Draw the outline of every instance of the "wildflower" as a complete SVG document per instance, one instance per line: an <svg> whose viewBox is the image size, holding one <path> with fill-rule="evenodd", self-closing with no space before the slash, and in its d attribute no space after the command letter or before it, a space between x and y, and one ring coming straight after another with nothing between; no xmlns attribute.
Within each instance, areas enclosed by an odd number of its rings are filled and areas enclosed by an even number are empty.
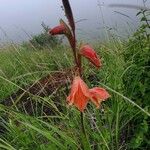
<svg viewBox="0 0 150 150"><path fill-rule="evenodd" d="M73 105L74 104L82 113L86 107L90 96L89 94L89 90L87 86L83 80L78 76L74 78L73 83L71 89L70 95L67 98L67 102L68 100L69 105Z"/></svg>
<svg viewBox="0 0 150 150"><path fill-rule="evenodd" d="M94 87L96 88L89 89L90 95L91 97L90 98L93 103L98 107L96 108L99 108L102 101L104 101L110 97L109 93L104 89L99 87Z"/></svg>
<svg viewBox="0 0 150 150"><path fill-rule="evenodd" d="M64 25L62 23L61 25L57 26L50 30L49 29L49 34L53 35L64 34L66 33L66 29Z"/></svg>
<svg viewBox="0 0 150 150"><path fill-rule="evenodd" d="M89 45L85 45L81 47L79 52L80 54L88 59L89 59L89 61L97 67L99 68L101 66L101 62L98 56L94 50L94 49L89 46Z"/></svg>
<svg viewBox="0 0 150 150"><path fill-rule="evenodd" d="M73 83L71 87L71 91L69 97L68 95L67 100L69 104L69 105L73 105L74 104L82 113L86 107L88 102L90 98L91 100L97 107L98 109L100 106L101 102L109 98L110 96L108 92L104 89L99 87L95 87L91 89L89 89L85 82L78 76L74 78Z"/></svg>

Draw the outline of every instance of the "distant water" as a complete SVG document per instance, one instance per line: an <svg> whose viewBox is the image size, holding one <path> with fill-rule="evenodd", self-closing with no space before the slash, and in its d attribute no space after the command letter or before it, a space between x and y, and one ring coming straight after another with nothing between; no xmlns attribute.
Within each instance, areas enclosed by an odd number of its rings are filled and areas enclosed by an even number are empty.
<svg viewBox="0 0 150 150"><path fill-rule="evenodd" d="M111 8L107 6L110 4L130 4L139 5L143 6L143 0L84 0L70 0L71 5L73 9L74 15L75 21L76 19L77 33L79 39L83 39L88 41L91 40L95 41L99 39L104 39L108 33L112 33L120 38L124 38L132 34L138 26L138 18L135 16L138 10L125 8ZM14 1L6 0L0 0L0 42L8 41L21 42L29 39L31 35L35 35L41 33L42 31L41 23L43 22L50 27L52 27L58 24L60 18L64 18L64 13L61 7L61 1L59 0L29 0L12 0ZM149 5L150 1L147 0L146 4Z"/></svg>

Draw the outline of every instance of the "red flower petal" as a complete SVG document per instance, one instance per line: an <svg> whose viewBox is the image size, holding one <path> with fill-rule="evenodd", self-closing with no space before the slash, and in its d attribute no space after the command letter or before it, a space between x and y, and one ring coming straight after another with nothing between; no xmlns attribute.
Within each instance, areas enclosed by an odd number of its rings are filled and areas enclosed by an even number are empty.
<svg viewBox="0 0 150 150"><path fill-rule="evenodd" d="M79 51L80 54L88 59L90 59L88 60L96 66L96 67L100 67L102 65L100 60L98 56L94 50L94 49L89 46L89 45L85 45L80 48L80 53Z"/></svg>
<svg viewBox="0 0 150 150"><path fill-rule="evenodd" d="M97 106L98 109L100 107L100 103L105 100L109 98L110 96L108 92L104 89L102 88L96 87L89 90L91 97L90 95L91 99L90 97L91 101Z"/></svg>
<svg viewBox="0 0 150 150"><path fill-rule="evenodd" d="M49 29L49 34L53 35L64 34L66 33L66 29L64 25L60 24L62 25L57 26L50 30Z"/></svg>
<svg viewBox="0 0 150 150"><path fill-rule="evenodd" d="M67 100L69 104L69 105L73 105L74 104L82 113L86 107L90 96L89 94L89 90L87 86L84 82L80 77L75 77L75 78L72 85L70 94L67 99Z"/></svg>

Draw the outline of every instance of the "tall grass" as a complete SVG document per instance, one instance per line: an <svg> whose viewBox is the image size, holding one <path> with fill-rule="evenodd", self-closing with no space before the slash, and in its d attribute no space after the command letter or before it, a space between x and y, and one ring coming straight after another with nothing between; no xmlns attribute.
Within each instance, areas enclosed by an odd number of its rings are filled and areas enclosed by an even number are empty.
<svg viewBox="0 0 150 150"><path fill-rule="evenodd" d="M96 85L106 87L111 94L111 99L104 104L103 103L100 109L96 110L93 105L90 105L86 111L85 122L86 131L88 136L90 146L89 149L94 149L111 150L115 149L120 150L129 149L130 144L130 140L132 136L131 128L133 128L131 122L139 116L144 114L148 117L149 113L148 110L144 109L130 98L127 92L123 79L124 74L126 73L133 64L127 65L124 55L126 50L127 50L125 44L119 41L112 41L110 42L104 45L94 44L95 48L102 58L103 66L100 70L96 70L86 64L88 63L85 59L85 71L84 77L89 85L89 87L93 87ZM79 124L80 120L80 113L74 108L68 109L66 102L66 92L65 87L60 89L61 97L61 103L63 110L59 110L52 99L53 93L47 97L42 97L34 96L34 100L38 102L44 103L51 108L53 107L58 113L50 116L36 116L36 113L32 116L23 113L16 107L9 107L0 105L1 123L3 127L3 132L0 136L0 149L18 150L19 149L51 150L58 149L82 149L80 129L81 128ZM35 50L25 50L20 46L15 47L10 47L9 50L0 52L0 100L4 99L13 92L17 91L17 89L34 82L47 74L72 65L72 59L70 55L70 49L66 46L53 49Z"/></svg>

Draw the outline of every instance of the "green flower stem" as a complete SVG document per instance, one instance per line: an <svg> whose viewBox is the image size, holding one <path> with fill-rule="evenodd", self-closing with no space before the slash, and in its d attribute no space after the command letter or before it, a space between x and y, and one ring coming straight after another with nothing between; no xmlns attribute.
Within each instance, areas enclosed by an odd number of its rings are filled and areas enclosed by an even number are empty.
<svg viewBox="0 0 150 150"><path fill-rule="evenodd" d="M85 129L84 120L83 112L80 113L81 119L81 123L82 131L86 138L86 133Z"/></svg>
<svg viewBox="0 0 150 150"><path fill-rule="evenodd" d="M86 133L84 121L84 116L83 112L80 113L81 119L81 127L82 131L81 138L82 142L83 150L91 150L91 147Z"/></svg>

